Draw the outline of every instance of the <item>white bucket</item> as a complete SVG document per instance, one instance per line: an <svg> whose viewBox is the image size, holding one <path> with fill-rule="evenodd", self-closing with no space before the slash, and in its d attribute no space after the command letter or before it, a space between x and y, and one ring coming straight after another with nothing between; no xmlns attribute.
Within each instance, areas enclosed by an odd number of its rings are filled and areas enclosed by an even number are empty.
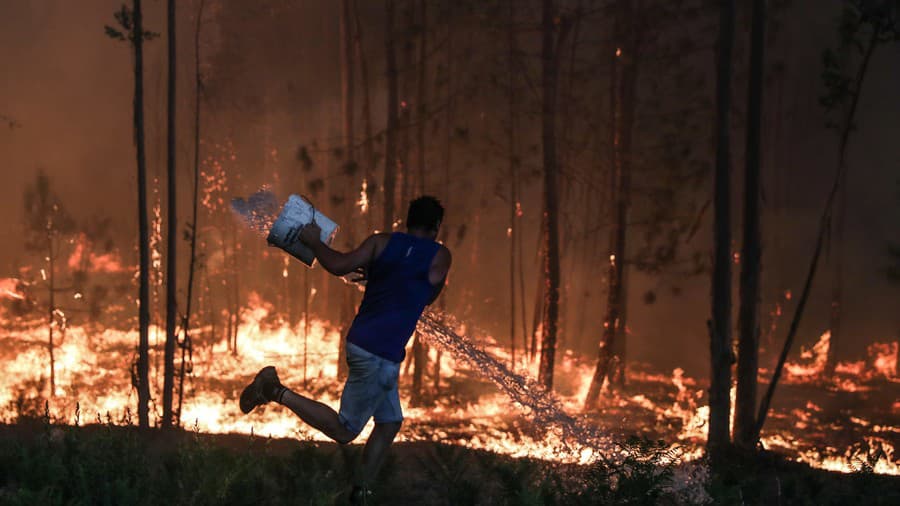
<svg viewBox="0 0 900 506"><path fill-rule="evenodd" d="M296 195L291 195L283 207L277 219L273 224L266 240L271 245L279 247L298 259L305 264L311 267L315 260L314 252L298 240L291 241L303 226L310 224L314 219L321 229L320 239L325 243L330 245L336 232L339 227L335 222L314 208L311 204L301 197Z"/></svg>

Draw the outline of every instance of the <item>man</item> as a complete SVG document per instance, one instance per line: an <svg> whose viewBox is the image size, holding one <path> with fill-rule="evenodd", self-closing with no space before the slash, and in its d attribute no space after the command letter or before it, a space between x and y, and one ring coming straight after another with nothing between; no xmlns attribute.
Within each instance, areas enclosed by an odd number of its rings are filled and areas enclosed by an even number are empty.
<svg viewBox="0 0 900 506"><path fill-rule="evenodd" d="M407 232L371 234L356 250L347 253L337 252L319 240L321 230L314 222L300 230L299 239L313 250L320 264L333 275L340 276L354 272L362 272L367 281L364 297L347 335L346 353L349 373L342 393L339 412L324 404L290 390L280 383L274 366L264 367L240 396L240 408L245 414L264 403L275 402L288 407L306 423L342 445L354 440L372 416L376 424L364 448L361 473L351 495L352 501L365 500L368 485L373 481L389 447L399 430L403 419L397 385L400 367L405 355L405 347L424 308L435 300L443 288L451 263L451 255L448 249L435 241L443 216L444 209L436 198L424 196L411 202L406 220Z"/></svg>

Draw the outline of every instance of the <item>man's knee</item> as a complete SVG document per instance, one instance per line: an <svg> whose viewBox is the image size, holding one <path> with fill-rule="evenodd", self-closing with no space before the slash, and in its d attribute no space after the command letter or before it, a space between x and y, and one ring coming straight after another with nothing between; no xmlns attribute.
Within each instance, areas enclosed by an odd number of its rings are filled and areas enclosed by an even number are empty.
<svg viewBox="0 0 900 506"><path fill-rule="evenodd" d="M399 431L402 425L402 420L395 422L375 422L375 428L381 432L390 433L396 435Z"/></svg>

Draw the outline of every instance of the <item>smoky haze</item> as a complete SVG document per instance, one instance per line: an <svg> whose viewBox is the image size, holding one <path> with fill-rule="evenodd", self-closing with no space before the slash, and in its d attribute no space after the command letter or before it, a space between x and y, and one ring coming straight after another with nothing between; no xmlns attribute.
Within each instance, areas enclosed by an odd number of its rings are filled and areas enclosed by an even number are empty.
<svg viewBox="0 0 900 506"><path fill-rule="evenodd" d="M16 120L16 126L0 128L0 210L4 218L0 233L0 277L17 277L20 267L37 262L23 249L23 192L42 169L77 220L97 215L111 217L116 244L128 263L136 264L136 176L132 128L132 59L128 44L111 40L103 32L121 1L0 1L0 114ZM240 175L230 191L243 197L267 182L283 195L308 189L285 174L299 171L295 154L301 145L326 152L340 140L339 3L322 1L212 3L204 20L201 66L207 83L202 111L204 146L232 141ZM783 20L772 55L784 60L785 78L777 96L785 114L780 126L764 118L764 142L774 142L773 154L764 156L763 311L771 310L776 297L787 289L799 294L813 247L818 219L836 164L836 134L826 129L824 115L818 103L822 50L836 40L837 1L794 1ZM900 321L900 289L886 280L887 242L900 242L900 104L900 49L896 44L879 50L871 64L850 146L845 245L845 335L853 340L852 353L861 354L869 342L897 338ZM481 155L467 145L454 147L453 184L447 188L431 182L428 191L451 203L446 220L456 257L449 310L465 314L503 343L508 326L506 206L493 191L505 161ZM708 341L705 324L709 314L709 283L706 274L677 282L677 287L636 271L629 277L629 359L644 360L664 368L681 367L698 374L706 370ZM190 186L194 1L186 3L179 19L179 157L181 222L187 220ZM146 125L149 176L163 178L165 170L165 37L145 44ZM384 68L381 2L361 2L375 129L384 125ZM540 178L527 179L523 198L527 312L531 315L537 263L534 257L540 211ZM822 266L797 341L808 346L827 328L833 265L833 251ZM494 108L484 99L458 111L458 123L476 132L480 122L502 114L502 101ZM584 310L593 315L584 331L599 339L603 284L599 276ZM145 27L164 33L164 3L146 2ZM743 137L734 133L734 180L741 181ZM707 215L695 240L702 248L711 234ZM789 304L774 341L780 345L794 304ZM581 266L563 274L563 282L590 274ZM540 151L524 153L524 165L539 165ZM566 314L574 321L580 308L573 303ZM707 74L713 76L713 55L709 52ZM323 194L318 205L327 210L331 204ZM749 30L744 22L737 36L745 39ZM597 252L595 262L605 266L604 254ZM735 225L740 223L739 205L734 206ZM737 92L734 101L744 103L746 96ZM651 305L646 302L649 291L657 297ZM260 240L249 233L242 240Z"/></svg>

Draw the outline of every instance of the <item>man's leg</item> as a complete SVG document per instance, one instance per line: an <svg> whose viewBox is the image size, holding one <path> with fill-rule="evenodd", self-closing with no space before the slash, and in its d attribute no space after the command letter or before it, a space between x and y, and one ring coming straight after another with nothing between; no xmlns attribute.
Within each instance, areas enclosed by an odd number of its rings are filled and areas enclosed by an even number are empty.
<svg viewBox="0 0 900 506"><path fill-rule="evenodd" d="M384 460L388 449L392 443L401 426L402 422L392 422L388 423L376 423L372 432L365 445L363 452L362 464L358 486L367 487L373 483Z"/></svg>
<svg viewBox="0 0 900 506"><path fill-rule="evenodd" d="M353 440L357 435L346 428L341 422L337 413L330 407L322 403L296 393L286 388L278 402L290 409L306 423L340 444L346 444Z"/></svg>

